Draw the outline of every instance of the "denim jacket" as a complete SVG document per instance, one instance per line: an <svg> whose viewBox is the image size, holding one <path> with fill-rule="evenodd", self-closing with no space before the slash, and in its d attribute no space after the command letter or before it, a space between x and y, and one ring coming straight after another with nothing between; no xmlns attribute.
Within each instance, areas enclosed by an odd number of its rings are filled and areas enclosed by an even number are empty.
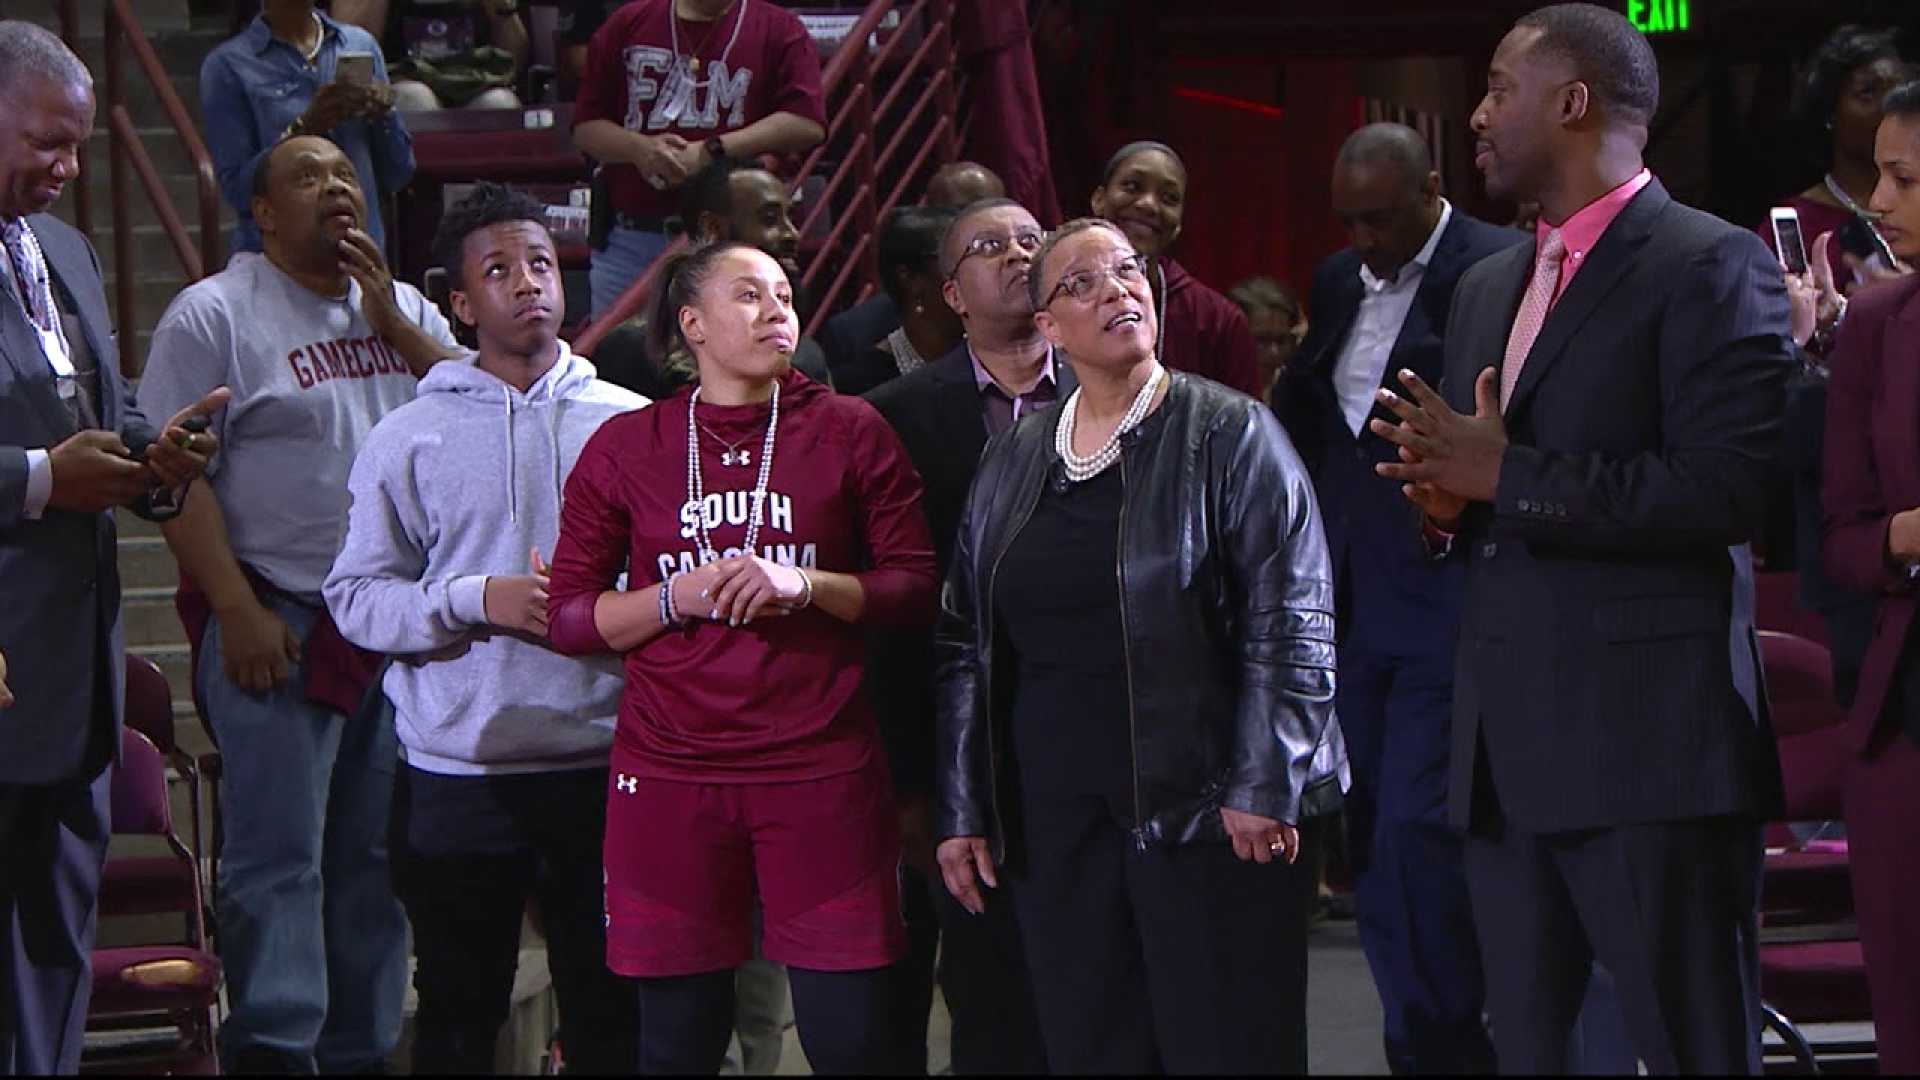
<svg viewBox="0 0 1920 1080"><path fill-rule="evenodd" d="M261 241L250 211L252 175L260 157L277 143L288 126L305 111L320 86L332 81L338 57L344 51L371 52L376 81L388 81L380 44L370 33L354 25L339 23L320 13L323 30L321 49L311 65L290 43L276 39L262 17L256 17L247 29L214 49L204 60L200 75L203 129L224 199L239 215L231 246L234 251L260 250ZM385 242L380 210L382 200L406 185L415 167L410 138L397 113L377 122L350 119L327 134L353 162L367 206L367 232L381 245Z"/></svg>

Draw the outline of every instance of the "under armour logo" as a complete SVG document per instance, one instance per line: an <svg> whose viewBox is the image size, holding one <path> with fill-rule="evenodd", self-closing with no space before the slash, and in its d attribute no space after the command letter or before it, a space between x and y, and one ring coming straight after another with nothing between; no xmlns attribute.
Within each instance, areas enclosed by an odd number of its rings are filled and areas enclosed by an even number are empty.
<svg viewBox="0 0 1920 1080"><path fill-rule="evenodd" d="M627 794L637 794L637 778L622 773L616 775L616 788L621 792Z"/></svg>

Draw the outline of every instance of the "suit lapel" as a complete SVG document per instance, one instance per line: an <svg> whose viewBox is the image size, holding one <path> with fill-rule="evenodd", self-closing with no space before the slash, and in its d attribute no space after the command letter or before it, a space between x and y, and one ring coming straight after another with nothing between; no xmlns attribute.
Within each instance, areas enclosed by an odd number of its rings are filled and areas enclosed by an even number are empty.
<svg viewBox="0 0 1920 1080"><path fill-rule="evenodd" d="M1316 368L1321 378L1331 385L1341 355L1355 324L1364 293L1364 287L1356 271L1339 277L1338 286L1339 291L1334 302L1335 308L1340 314L1338 323L1326 339L1327 343L1320 356L1309 358Z"/></svg>
<svg viewBox="0 0 1920 1080"><path fill-rule="evenodd" d="M89 290L74 287L76 283L99 280L91 254L83 244L68 242L69 233L56 227L36 229L55 285L65 303L75 312L97 370L99 421L104 429L118 430L122 404L120 370L115 341L104 305L104 296L97 297Z"/></svg>
<svg viewBox="0 0 1920 1080"><path fill-rule="evenodd" d="M1627 205L1601 236L1548 316L1525 361L1505 413L1512 419L1525 407L1542 378L1562 354L1574 335L1635 265L1635 258L1651 233L1654 222L1671 200L1657 180L1653 180Z"/></svg>
<svg viewBox="0 0 1920 1080"><path fill-rule="evenodd" d="M18 391L41 416L48 429L61 439L75 432L75 426L66 408L59 399L50 362L46 358L37 332L25 317L10 268L5 270L4 297L0 297L0 351L4 353Z"/></svg>
<svg viewBox="0 0 1920 1080"><path fill-rule="evenodd" d="M1381 387L1398 395L1406 393L1397 373L1403 368L1411 368L1432 386L1437 386L1444 376L1444 371L1423 371L1406 357L1415 345L1435 332L1435 320L1431 310L1442 292L1450 293L1451 285L1457 278L1454 268L1459 249L1464 242L1461 213L1456 207L1448 228L1441 236L1427 265L1421 273L1420 283L1394 342L1380 382ZM1394 424L1399 419L1375 401L1368 418L1376 415ZM1360 438L1376 437L1363 422Z"/></svg>
<svg viewBox="0 0 1920 1080"><path fill-rule="evenodd" d="M1892 461L1875 461L1889 471L1887 487L1896 506L1911 506L1920 501L1914 497L1920 491L1920 455L1910 451L1920 429L1920 366L1913 363L1912 343L1920 333L1920 298L1909 299L1892 321L1882 341L1880 363L1882 372L1881 385L1886 388L1887 430L1899 433L1909 452L1890 455Z"/></svg>
<svg viewBox="0 0 1920 1080"><path fill-rule="evenodd" d="M1506 340L1531 273L1534 245L1529 241L1487 258L1485 301L1462 310L1462 325L1450 326L1447 353L1454 361L1444 375L1447 384L1443 394L1453 409L1470 414L1474 411L1474 384L1481 369L1502 366Z"/></svg>
<svg viewBox="0 0 1920 1080"><path fill-rule="evenodd" d="M970 463L978 459L987 439L985 424L979 402L979 391L972 375L971 362L963 345L957 355L952 355L937 364L935 373L938 389L932 422L940 434L942 444L955 448L955 452Z"/></svg>

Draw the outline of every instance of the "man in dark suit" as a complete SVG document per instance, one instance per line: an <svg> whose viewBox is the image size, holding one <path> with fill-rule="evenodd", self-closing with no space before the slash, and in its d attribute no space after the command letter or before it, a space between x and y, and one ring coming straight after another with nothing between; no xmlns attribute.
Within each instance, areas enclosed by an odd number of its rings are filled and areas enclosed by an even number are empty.
<svg viewBox="0 0 1920 1080"><path fill-rule="evenodd" d="M1779 805L1779 771L1758 674L1747 543L1758 528L1790 364L1786 294L1776 262L1753 234L1675 202L1641 162L1659 81L1652 49L1620 14L1591 4L1557 4L1522 17L1493 56L1487 95L1473 114L1477 162L1494 197L1540 202L1536 242L1484 260L1459 283L1445 349L1445 400L1413 372L1400 373L1407 394L1381 393L1402 423L1372 422L1406 460L1379 465L1425 510L1433 540L1468 567L1455 696L1450 803L1454 823L1468 828L1467 871L1487 979L1491 1027L1502 1071L1550 1072L1564 1066L1567 1036L1596 959L1613 975L1635 1052L1651 1072L1753 1073L1759 1064L1755 905L1761 851L1758 821Z"/></svg>
<svg viewBox="0 0 1920 1080"><path fill-rule="evenodd" d="M97 894L110 830L107 765L117 757L124 689L114 506L155 518L158 502L178 500L216 445L212 435L185 431L180 424L225 402L224 387L178 415L157 435L122 380L97 260L85 237L46 212L78 172L78 153L93 127L94 103L91 75L58 38L31 23L0 21L0 141L0 281L0 560L0 647L8 656L12 699L0 708L0 952L0 1075L77 1072L88 1001Z"/></svg>
<svg viewBox="0 0 1920 1080"><path fill-rule="evenodd" d="M1485 1072L1493 1060L1482 1019L1484 988L1461 860L1461 837L1446 819L1454 657L1463 573L1459 565L1431 560L1420 537L1419 513L1373 465L1395 459L1395 446L1366 429L1377 391L1395 370L1409 369L1438 382L1450 305L1461 274L1481 259L1524 241L1523 234L1475 220L1443 199L1425 140L1404 125L1382 123L1359 129L1342 146L1332 174L1333 205L1353 243L1317 268L1310 300L1309 335L1275 391L1273 404L1312 475L1334 564L1339 635L1338 712L1352 759L1354 783L1346 805L1359 933L1383 1006L1387 1060L1396 1074Z"/></svg>
<svg viewBox="0 0 1920 1080"><path fill-rule="evenodd" d="M952 222L940 246L945 298L965 324L968 339L944 357L881 385L866 396L899 435L925 486L923 499L942 575L946 573L978 459L988 439L1075 388L1069 365L1055 358L1035 325L1026 282L1042 231L1031 213L1011 199L977 202ZM889 632L873 639L869 667L873 697L902 805L903 839L909 884L902 892L909 930L909 956L899 964L900 1069L920 1074L926 1068L926 1029L936 947L944 933L939 976L952 1021L952 1063L955 1074L1015 1074L1047 1071L1021 945L1010 902L992 894L982 915L970 915L949 895L933 865L926 804L933 770L932 632L918 633Z"/></svg>

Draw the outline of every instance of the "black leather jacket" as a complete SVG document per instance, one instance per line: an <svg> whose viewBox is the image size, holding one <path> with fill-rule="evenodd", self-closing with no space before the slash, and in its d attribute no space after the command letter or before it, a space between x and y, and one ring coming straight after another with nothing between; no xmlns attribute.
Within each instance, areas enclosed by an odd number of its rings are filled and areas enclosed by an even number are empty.
<svg viewBox="0 0 1920 1080"><path fill-rule="evenodd" d="M1133 751L1134 846L1222 840L1221 806L1292 823L1336 807L1347 785L1346 748L1334 718L1335 640L1330 562L1310 482L1280 425L1262 404L1204 379L1177 373L1160 408L1123 440L1119 567ZM1010 690L1008 644L994 635L993 578L1000 559L1061 467L1052 443L1061 402L992 440L983 455L958 533L937 638L936 837L987 836L997 863L1007 860Z"/></svg>

